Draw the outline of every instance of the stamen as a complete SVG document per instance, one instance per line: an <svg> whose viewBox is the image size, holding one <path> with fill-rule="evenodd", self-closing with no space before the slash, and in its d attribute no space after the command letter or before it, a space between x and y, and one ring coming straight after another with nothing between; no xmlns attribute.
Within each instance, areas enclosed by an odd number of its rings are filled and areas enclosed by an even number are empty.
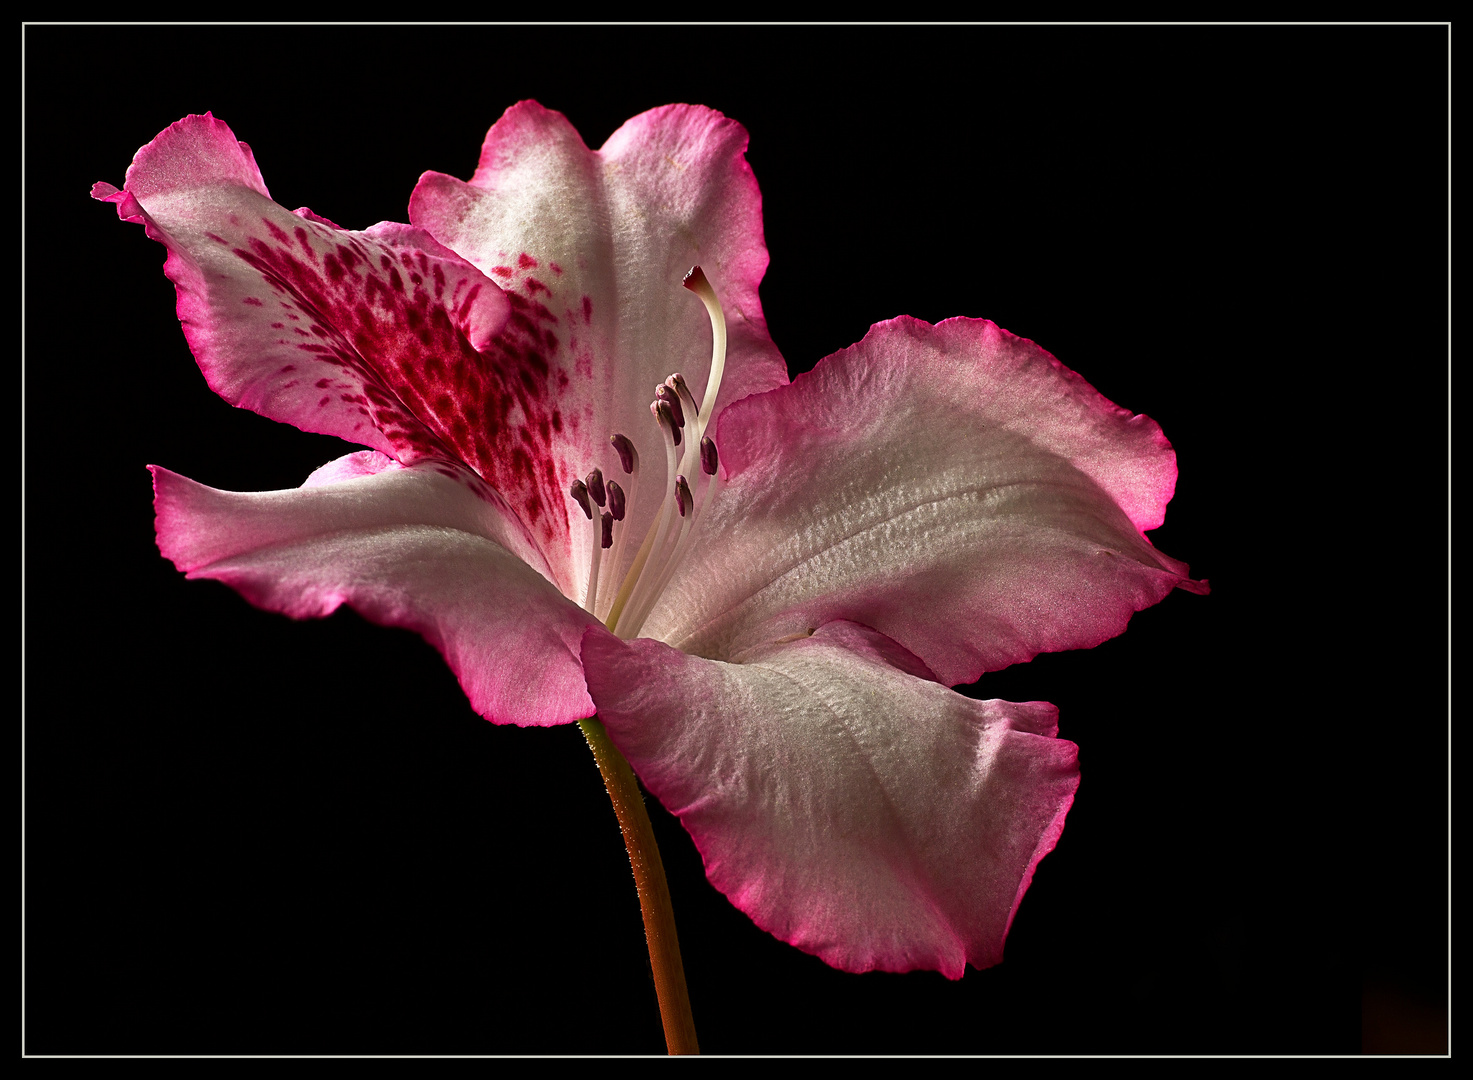
<svg viewBox="0 0 1473 1080"><path fill-rule="evenodd" d="M673 437L673 446L679 446L681 441L681 427L675 423L674 413L668 402L658 400L651 403L651 409L660 425Z"/></svg>
<svg viewBox="0 0 1473 1080"><path fill-rule="evenodd" d="M589 494L597 505L601 507L605 505L606 501L605 483L600 469L594 468L585 479L585 485Z"/></svg>
<svg viewBox="0 0 1473 1080"><path fill-rule="evenodd" d="M613 515L608 511L604 511L601 515L602 533L601 544L601 548L607 549L613 545L612 530L614 519Z"/></svg>
<svg viewBox="0 0 1473 1080"><path fill-rule="evenodd" d="M645 602L644 610L625 620L626 639L637 635L683 559L686 552L694 542L697 528L705 517L705 513L718 489L723 486L719 475L712 474L708 481L699 506L694 513L686 518L674 549L657 579L655 586L650 592L650 598Z"/></svg>
<svg viewBox="0 0 1473 1080"><path fill-rule="evenodd" d="M655 538L658 517L651 524L605 620L605 626L612 632L617 633L624 613L628 608L629 602L640 579Z"/></svg>
<svg viewBox="0 0 1473 1080"><path fill-rule="evenodd" d="M570 495L581 508L587 518L591 519L593 514L589 499L588 489L584 481L575 480L570 488Z"/></svg>
<svg viewBox="0 0 1473 1080"><path fill-rule="evenodd" d="M687 414L696 420L692 427L693 432L700 426L699 419L699 411L686 386L682 375L675 373L666 380L665 386L668 390L676 394ZM688 442L680 463L680 471L692 474L697 464L699 453L699 438L693 436Z"/></svg>
<svg viewBox="0 0 1473 1080"><path fill-rule="evenodd" d="M677 417L682 411L688 417L699 418L699 412L685 385L683 377L679 372L672 374L656 391L661 400L669 401L672 395L679 404L676 411ZM698 461L698 439L693 437L688 441L681 455L677 471L692 475Z"/></svg>
<svg viewBox="0 0 1473 1080"><path fill-rule="evenodd" d="M610 612L610 626L616 634L625 612L638 612L645 602L645 597L656 573L643 573L649 565L657 569L663 566L664 549L675 502L667 496L641 547ZM681 432L673 423L673 415L667 403L656 400L650 407L665 437L668 481L672 495L677 468L676 446Z"/></svg>
<svg viewBox="0 0 1473 1080"><path fill-rule="evenodd" d="M584 609L591 613L595 611L599 578L601 558L603 544L601 543L603 531L602 515L594 515L587 504L587 492L585 487L582 504L589 513L591 528L591 550L589 572L583 605ZM575 498L577 487L583 486L575 481Z"/></svg>
<svg viewBox="0 0 1473 1080"><path fill-rule="evenodd" d="M639 457L636 449L632 441L622 434L612 434L609 440L619 457L621 466L626 475L634 473L638 466Z"/></svg>
<svg viewBox="0 0 1473 1080"><path fill-rule="evenodd" d="M626 501L622 487L615 481L609 480L607 484L607 492L609 511L614 521L622 521L625 516Z"/></svg>
<svg viewBox="0 0 1473 1080"><path fill-rule="evenodd" d="M722 484L716 468L719 457L714 441L704 435L701 448L702 470L709 478L701 497L700 505L693 514L686 516L673 550L656 576L656 582L642 608L633 610L630 617L624 620L628 637L637 635L657 600L663 593L689 548L695 541L696 526L704 519L705 512Z"/></svg>
<svg viewBox="0 0 1473 1080"><path fill-rule="evenodd" d="M651 411L665 438L667 464L665 496L610 607L605 623L614 632L626 639L636 636L680 564L693 539L695 528L721 484L715 443L704 434L716 411L726 357L727 337L725 319L715 291L698 265L687 274L683 285L702 299L712 326L712 357L702 401L698 403L681 373L673 373L656 389ZM625 472L637 475L638 459L631 442L623 435L610 436ZM621 490L611 482L607 483L610 512L603 517L622 521L624 510L634 511L635 491L615 509L613 492ZM687 476L707 477L698 506ZM616 566L620 563L625 533L621 531L614 557ZM683 430L689 423L690 439L679 452ZM679 528L673 528L676 511L682 519Z"/></svg>
<svg viewBox="0 0 1473 1080"><path fill-rule="evenodd" d="M683 403L687 403L693 415L699 417L699 410L682 374L677 372L666 378L666 384L679 395Z"/></svg>
<svg viewBox="0 0 1473 1080"><path fill-rule="evenodd" d="M676 425L681 428L685 427L685 422L680 397L673 388L662 383L655 390L656 398L670 406Z"/></svg>

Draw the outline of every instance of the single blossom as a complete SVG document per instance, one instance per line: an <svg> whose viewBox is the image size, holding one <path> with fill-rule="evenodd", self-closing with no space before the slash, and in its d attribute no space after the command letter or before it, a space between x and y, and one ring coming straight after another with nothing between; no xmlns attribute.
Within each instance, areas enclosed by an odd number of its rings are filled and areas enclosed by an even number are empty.
<svg viewBox="0 0 1473 1080"><path fill-rule="evenodd" d="M706 108L673 105L637 116L592 152L562 115L524 101L492 126L470 182L427 172L410 199L410 225L383 223L358 233L272 202L249 148L209 114L180 120L137 153L122 189L99 183L92 193L165 245L185 334L211 387L235 405L366 447L322 466L297 490L233 494L154 466L158 546L187 575L225 581L256 605L300 618L326 615L345 602L373 621L415 629L442 651L478 712L493 722L552 726L597 714L646 787L680 818L701 851L710 880L764 929L846 971L936 969L951 977L1000 961L1005 935L1038 861L1056 843L1078 782L1075 745L1059 739L1053 705L970 700L948 688L1047 650L1090 647L1122 631L1130 615L1178 588L1206 591L1143 536L1161 523L1177 476L1173 452L1156 423L1116 407L1042 349L983 320L889 320L792 383L765 327L757 289L766 267L758 191L741 126Z"/></svg>

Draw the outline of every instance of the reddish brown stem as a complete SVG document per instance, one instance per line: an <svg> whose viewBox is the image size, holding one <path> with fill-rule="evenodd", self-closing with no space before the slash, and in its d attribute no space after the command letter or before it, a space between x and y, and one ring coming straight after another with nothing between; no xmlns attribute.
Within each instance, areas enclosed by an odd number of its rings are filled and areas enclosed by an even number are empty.
<svg viewBox="0 0 1473 1080"><path fill-rule="evenodd" d="M594 755L620 825L636 883L662 1021L670 1055L699 1053L668 886L651 823L634 773L596 718L580 721L580 726Z"/></svg>

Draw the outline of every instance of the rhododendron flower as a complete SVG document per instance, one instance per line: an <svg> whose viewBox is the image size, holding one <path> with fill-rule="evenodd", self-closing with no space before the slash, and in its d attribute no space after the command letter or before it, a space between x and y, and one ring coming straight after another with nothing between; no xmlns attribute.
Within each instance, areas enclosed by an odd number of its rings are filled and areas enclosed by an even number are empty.
<svg viewBox="0 0 1473 1080"><path fill-rule="evenodd" d="M893 319L791 383L765 326L757 290L768 260L744 129L710 109L672 105L633 118L594 153L560 114L522 102L491 127L471 181L426 173L402 223L349 232L307 209L290 212L272 202L249 148L210 115L184 118L138 152L122 190L100 183L93 192L165 245L185 334L211 387L233 404L365 447L325 465L294 490L246 494L215 490L155 466L158 546L187 575L224 581L257 605L303 619L350 605L372 621L418 630L444 654L477 712L495 723L557 725L597 715L645 785L691 832L712 882L764 929L846 971L936 969L951 977L1000 961L1005 935L1037 863L1058 838L1078 780L1075 745L1059 739L1053 705L970 700L948 688L1041 652L1095 646L1175 588L1206 589L1147 541L1174 491L1175 456L1156 423L1116 407L1042 349L985 321Z"/></svg>

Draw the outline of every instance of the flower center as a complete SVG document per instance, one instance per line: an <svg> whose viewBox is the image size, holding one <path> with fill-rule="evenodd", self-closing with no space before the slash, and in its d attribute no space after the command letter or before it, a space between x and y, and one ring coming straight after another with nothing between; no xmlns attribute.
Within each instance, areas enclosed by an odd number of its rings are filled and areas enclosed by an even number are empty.
<svg viewBox="0 0 1473 1080"><path fill-rule="evenodd" d="M617 568L621 566L629 528L620 526L640 493L640 456L632 440L620 432L609 436L630 491L612 479L606 482L600 469L594 468L584 480L574 482L569 493L590 522L591 560L582 607L604 621L608 629L624 639L635 638L693 542L694 534L720 484L716 444L704 434L714 412L725 363L726 329L719 299L698 265L687 274L682 284L702 300L712 323L713 349L703 413L679 371L657 386L650 408L665 448L665 480L659 491L660 503L627 573L616 583ZM612 547L609 572L599 580L603 549Z"/></svg>

